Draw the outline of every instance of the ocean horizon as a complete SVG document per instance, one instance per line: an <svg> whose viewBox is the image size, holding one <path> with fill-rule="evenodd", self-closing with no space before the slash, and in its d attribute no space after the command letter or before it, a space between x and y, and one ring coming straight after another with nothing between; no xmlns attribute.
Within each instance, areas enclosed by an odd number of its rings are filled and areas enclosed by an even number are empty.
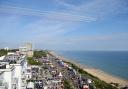
<svg viewBox="0 0 128 89"><path fill-rule="evenodd" d="M62 51L56 51L59 55L74 61L77 62L78 62L83 65L91 67L102 70L103 71L114 76L116 76L126 80L128 80L128 51L64 51L60 50Z"/></svg>

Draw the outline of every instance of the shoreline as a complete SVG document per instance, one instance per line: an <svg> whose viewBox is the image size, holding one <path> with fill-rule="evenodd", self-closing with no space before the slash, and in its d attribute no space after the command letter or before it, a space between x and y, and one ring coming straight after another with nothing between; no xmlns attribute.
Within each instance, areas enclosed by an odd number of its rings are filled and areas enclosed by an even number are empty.
<svg viewBox="0 0 128 89"><path fill-rule="evenodd" d="M119 77L115 76L105 72L102 70L91 67L84 65L81 64L76 62L76 61L71 60L59 55L55 52L54 51L50 51L49 53L58 58L65 61L70 62L74 64L85 71L94 76L99 78L101 80L105 81L107 83L118 83L120 87L121 86L125 86L128 85L128 80L123 79Z"/></svg>

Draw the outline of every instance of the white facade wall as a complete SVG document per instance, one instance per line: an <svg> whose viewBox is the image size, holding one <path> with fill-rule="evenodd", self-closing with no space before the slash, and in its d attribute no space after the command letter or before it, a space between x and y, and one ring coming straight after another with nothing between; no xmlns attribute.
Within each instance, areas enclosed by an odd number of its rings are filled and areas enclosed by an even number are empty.
<svg viewBox="0 0 128 89"><path fill-rule="evenodd" d="M22 89L23 81L22 79L25 75L27 67L27 61L25 59L24 57L24 61L23 59L21 64L12 64L15 66L15 70L14 75L16 79L17 77L18 81L18 89Z"/></svg>
<svg viewBox="0 0 128 89"><path fill-rule="evenodd" d="M22 89L23 87L22 86L24 85L23 80L23 76L25 76L27 68L27 60L25 59L25 55L22 59L21 57L21 60L19 60L18 64L10 64L6 65L6 69L0 69L1 74L0 75L0 82L2 78L2 82L7 84L8 88L9 89L13 89L14 86L12 85L15 85L17 89Z"/></svg>
<svg viewBox="0 0 128 89"><path fill-rule="evenodd" d="M7 86L5 87L8 87L8 89L12 89L12 85L13 75L13 70L15 69L12 68L8 69L10 68L6 69L1 69L1 71L3 71L2 75L1 76L3 84Z"/></svg>
<svg viewBox="0 0 128 89"><path fill-rule="evenodd" d="M17 77L18 83L18 89L21 89L21 77L22 73L21 72L22 66L19 64L15 64L14 67L15 65L15 70L14 75L16 79Z"/></svg>
<svg viewBox="0 0 128 89"><path fill-rule="evenodd" d="M8 89L12 89L12 75L11 71L8 71L4 72L4 82L8 84Z"/></svg>

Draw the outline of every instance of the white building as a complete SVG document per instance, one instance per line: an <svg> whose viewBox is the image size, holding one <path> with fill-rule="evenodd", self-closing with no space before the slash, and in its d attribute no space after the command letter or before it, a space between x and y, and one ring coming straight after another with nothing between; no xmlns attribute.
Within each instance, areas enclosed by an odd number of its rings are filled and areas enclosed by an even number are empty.
<svg viewBox="0 0 128 89"><path fill-rule="evenodd" d="M1 84L0 85L0 89L16 89L14 88L18 85L16 83L14 86L13 82L14 84L14 75L13 77L14 73L14 68L15 70L14 66L8 66L10 65L6 63L2 63L0 67L0 78Z"/></svg>
<svg viewBox="0 0 128 89"><path fill-rule="evenodd" d="M10 54L12 55L8 55L2 60L5 62L0 62L1 66L0 64L0 89L25 89L26 85L26 77L25 75L27 67L27 63L26 56L20 55Z"/></svg>
<svg viewBox="0 0 128 89"><path fill-rule="evenodd" d="M1 55L0 60L2 60L6 57L4 56L2 56Z"/></svg>
<svg viewBox="0 0 128 89"><path fill-rule="evenodd" d="M16 64L10 64L10 65L15 67L14 74L15 77L18 81L18 89L23 89L21 88L26 86L25 85L26 79L25 81L26 77L25 74L27 67L27 60L26 62L25 58L20 58L22 59L18 60Z"/></svg>

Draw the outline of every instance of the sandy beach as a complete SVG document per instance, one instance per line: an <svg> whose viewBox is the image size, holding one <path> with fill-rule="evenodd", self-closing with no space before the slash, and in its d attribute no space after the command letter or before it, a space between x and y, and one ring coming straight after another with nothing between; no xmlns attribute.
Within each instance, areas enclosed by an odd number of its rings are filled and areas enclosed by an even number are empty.
<svg viewBox="0 0 128 89"><path fill-rule="evenodd" d="M74 64L80 68L81 68L87 72L93 75L94 76L95 76L104 81L108 83L117 83L121 86L123 86L128 85L128 80L123 79L109 74L99 69L97 69L83 65L72 60L66 58L57 54L53 51L49 52L49 53L58 58L65 61L70 62Z"/></svg>

